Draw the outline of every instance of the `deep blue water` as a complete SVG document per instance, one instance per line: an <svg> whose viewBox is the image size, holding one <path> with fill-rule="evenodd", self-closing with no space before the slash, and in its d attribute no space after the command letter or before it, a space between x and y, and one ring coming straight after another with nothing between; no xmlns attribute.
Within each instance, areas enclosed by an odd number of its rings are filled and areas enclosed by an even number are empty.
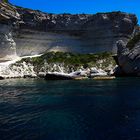
<svg viewBox="0 0 140 140"><path fill-rule="evenodd" d="M121 78L113 80L105 81L96 81L92 80L78 81L49 81L30 79L16 79L0 81L0 140L140 140L140 78Z"/></svg>

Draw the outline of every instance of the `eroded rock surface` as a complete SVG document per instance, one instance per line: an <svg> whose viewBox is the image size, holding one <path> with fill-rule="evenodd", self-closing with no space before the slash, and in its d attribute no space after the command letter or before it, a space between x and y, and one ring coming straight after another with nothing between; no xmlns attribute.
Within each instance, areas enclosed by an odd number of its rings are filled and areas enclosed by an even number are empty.
<svg viewBox="0 0 140 140"><path fill-rule="evenodd" d="M117 44L118 48L118 59L119 65L121 72L122 75L136 76L140 76L140 41L136 44L135 44L134 48L130 49L126 47L126 43L124 43L121 39L120 42L119 40Z"/></svg>
<svg viewBox="0 0 140 140"><path fill-rule="evenodd" d="M130 37L138 30L136 15L119 12L103 13L99 13L94 15L90 14L78 14L74 15L68 14L50 14L39 11L28 9L16 7L5 3L0 3L0 36L1 41L0 46L1 50L0 55L2 58L8 55L19 55L17 56L32 55L42 53L45 51L55 51L72 52L85 53L106 52L104 51L111 52L117 52L116 41L120 40L127 42Z"/></svg>

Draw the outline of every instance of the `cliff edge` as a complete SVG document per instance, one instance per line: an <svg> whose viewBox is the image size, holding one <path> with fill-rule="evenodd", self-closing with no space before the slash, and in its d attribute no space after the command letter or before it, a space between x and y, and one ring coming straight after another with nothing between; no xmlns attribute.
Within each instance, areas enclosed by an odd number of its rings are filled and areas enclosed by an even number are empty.
<svg viewBox="0 0 140 140"><path fill-rule="evenodd" d="M28 9L14 6L7 3L0 2L0 7L0 41L1 39L0 46L1 51L0 54L0 59L3 60L3 59L7 60L13 58L13 56L19 56L39 54L48 51L76 52L77 53L87 53L108 52L112 52L116 53L117 51L116 41L120 40L120 39L126 42L134 35L138 28L137 21L137 17L133 14L129 14L121 12L99 13L94 15L90 14L77 14L73 15L69 14L53 14L41 12L42 11Z"/></svg>
<svg viewBox="0 0 140 140"><path fill-rule="evenodd" d="M116 71L117 76L118 75L129 76L140 76L140 33L139 33L133 37L127 44L121 40L120 39L117 43L118 49L118 54L117 52L119 67L119 71Z"/></svg>

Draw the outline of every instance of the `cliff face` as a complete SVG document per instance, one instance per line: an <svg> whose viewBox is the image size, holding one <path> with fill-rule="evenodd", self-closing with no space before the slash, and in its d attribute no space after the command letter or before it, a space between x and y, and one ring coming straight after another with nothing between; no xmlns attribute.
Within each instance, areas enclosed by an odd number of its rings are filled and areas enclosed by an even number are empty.
<svg viewBox="0 0 140 140"><path fill-rule="evenodd" d="M7 55L16 55L20 56L27 55L42 53L45 51L63 51L83 53L88 53L103 52L107 51L112 52L116 52L117 48L115 42L121 39L126 43L130 37L134 34L137 28L137 19L135 15L118 12L106 13L99 13L95 15L91 15L83 14L79 15L63 14L49 14L38 11L31 10L29 9L19 8L9 5L5 3L0 3L1 10L0 11L0 35L1 41L0 45L1 49L0 55L2 58Z"/></svg>
<svg viewBox="0 0 140 140"><path fill-rule="evenodd" d="M125 43L122 40L118 41L117 45L118 47L118 58L119 68L120 70L115 72L119 75L134 76L140 76L140 40L135 44L133 48L129 49L131 48L127 48L127 44Z"/></svg>
<svg viewBox="0 0 140 140"><path fill-rule="evenodd" d="M10 59L12 57L16 55L16 44L13 38L12 33L13 29L16 24L17 20L21 19L20 18L20 16L16 10L11 5L4 3L0 3L0 51L1 49L0 54L0 60L6 59Z"/></svg>

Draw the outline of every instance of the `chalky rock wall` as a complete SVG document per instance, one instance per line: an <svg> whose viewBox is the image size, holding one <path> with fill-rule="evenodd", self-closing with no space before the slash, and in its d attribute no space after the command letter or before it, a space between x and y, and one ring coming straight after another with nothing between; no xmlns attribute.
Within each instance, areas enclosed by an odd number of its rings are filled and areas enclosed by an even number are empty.
<svg viewBox="0 0 140 140"><path fill-rule="evenodd" d="M40 11L31 10L31 9L20 8L4 3L0 3L0 41L1 39L0 46L0 59L7 57L8 60L10 55L20 56L29 55L33 55L43 53L46 51L58 51L80 53L85 53L108 52L112 52L117 53L116 41L121 40L127 42L130 37L132 37L138 27L137 24L137 20L136 15L119 12L102 13L98 13L94 15L90 14L78 14L74 15L68 14L52 14L44 13Z"/></svg>

